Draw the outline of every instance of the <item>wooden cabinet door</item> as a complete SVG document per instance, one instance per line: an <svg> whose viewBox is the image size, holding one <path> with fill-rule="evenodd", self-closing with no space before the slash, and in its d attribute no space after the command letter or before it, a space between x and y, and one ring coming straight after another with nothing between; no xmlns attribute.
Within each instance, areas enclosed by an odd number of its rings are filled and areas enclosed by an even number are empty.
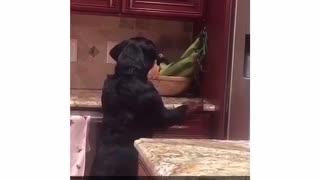
<svg viewBox="0 0 320 180"><path fill-rule="evenodd" d="M90 12L103 13L107 13L107 12L111 13L115 13L120 12L120 6L121 0L71 0L71 11Z"/></svg>
<svg viewBox="0 0 320 180"><path fill-rule="evenodd" d="M160 129L154 133L153 137L156 138L183 138L190 139L188 138L195 139L202 139L209 138L209 128L213 122L209 121L211 120L212 112L197 112L193 114L189 117L189 118L183 121L181 125L177 125L169 127L168 129L164 129L164 130Z"/></svg>
<svg viewBox="0 0 320 180"><path fill-rule="evenodd" d="M204 72L202 73L201 92L202 97L208 100L208 101L216 106L216 110L212 119L213 125L210 130L210 134L212 138L221 139L225 139L227 131L228 94L230 89L229 85L230 71L230 63L232 55L234 24L235 4L236 0L208 0L208 7L210 7L210 11L207 11L206 23L208 35L208 52L204 66Z"/></svg>
<svg viewBox="0 0 320 180"><path fill-rule="evenodd" d="M139 15L156 16L177 17L181 17L198 18L203 16L204 12L204 7L205 0L122 0L122 12L125 14L132 14Z"/></svg>

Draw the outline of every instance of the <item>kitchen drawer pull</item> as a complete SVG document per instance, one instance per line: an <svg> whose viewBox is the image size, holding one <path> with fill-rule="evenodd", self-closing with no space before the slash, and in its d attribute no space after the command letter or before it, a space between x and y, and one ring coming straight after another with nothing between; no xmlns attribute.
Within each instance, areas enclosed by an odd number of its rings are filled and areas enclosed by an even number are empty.
<svg viewBox="0 0 320 180"><path fill-rule="evenodd" d="M249 79L250 79L250 34L246 34L245 37L245 52L243 73L244 78Z"/></svg>
<svg viewBox="0 0 320 180"><path fill-rule="evenodd" d="M190 127L188 126L182 126L174 125L176 126L171 126L171 128L180 129L186 129Z"/></svg>

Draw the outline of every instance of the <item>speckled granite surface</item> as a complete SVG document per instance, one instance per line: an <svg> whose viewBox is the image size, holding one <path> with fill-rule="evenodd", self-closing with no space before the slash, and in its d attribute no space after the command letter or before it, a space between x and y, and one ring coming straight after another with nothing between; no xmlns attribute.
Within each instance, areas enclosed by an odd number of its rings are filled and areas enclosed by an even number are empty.
<svg viewBox="0 0 320 180"><path fill-rule="evenodd" d="M101 90L71 90L70 103L70 107L93 108L100 108L101 106ZM168 109L174 108L183 104L187 102L202 102L203 104L203 110L206 111L215 111L215 106L202 100L201 98L182 98L166 97L162 97L163 101L165 105Z"/></svg>
<svg viewBox="0 0 320 180"><path fill-rule="evenodd" d="M140 139L135 141L135 146L143 160L153 175L158 176L250 176L250 154L249 141L227 141L206 139L204 140L182 139Z"/></svg>
<svg viewBox="0 0 320 180"><path fill-rule="evenodd" d="M100 108L101 106L101 90L72 90L71 88L70 99L70 107L82 107L87 108L85 107L92 108Z"/></svg>

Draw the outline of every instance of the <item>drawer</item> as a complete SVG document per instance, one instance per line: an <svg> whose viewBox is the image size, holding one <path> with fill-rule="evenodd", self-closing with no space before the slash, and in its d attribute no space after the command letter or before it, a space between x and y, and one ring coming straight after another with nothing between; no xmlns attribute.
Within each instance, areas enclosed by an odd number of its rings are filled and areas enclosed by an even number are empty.
<svg viewBox="0 0 320 180"><path fill-rule="evenodd" d="M159 129L155 132L153 137L160 138L208 138L209 136L209 132L211 117L211 113L207 112L200 112L193 115L188 119L186 120L180 125L171 126L170 128L166 129Z"/></svg>

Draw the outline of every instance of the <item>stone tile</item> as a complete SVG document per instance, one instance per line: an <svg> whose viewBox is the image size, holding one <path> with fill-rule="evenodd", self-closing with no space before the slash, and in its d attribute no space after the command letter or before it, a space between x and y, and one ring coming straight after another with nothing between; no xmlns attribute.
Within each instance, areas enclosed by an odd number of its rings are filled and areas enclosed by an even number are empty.
<svg viewBox="0 0 320 180"><path fill-rule="evenodd" d="M71 18L70 39L77 39L78 43L77 62L70 63L71 73L71 88L96 89L102 88L102 84L107 74L112 74L114 71L114 64L107 64L107 42L110 41L118 42L136 36L143 36L152 40L168 58L173 59L179 57L184 50L181 46L189 40L192 35L192 32L185 32L184 29L185 23L183 22L161 20L147 19L123 18L107 16L83 15L72 14ZM92 57L88 52L93 52L95 53ZM97 49L93 51L92 50L93 45ZM186 48L189 44L185 44Z"/></svg>
<svg viewBox="0 0 320 180"><path fill-rule="evenodd" d="M130 29L134 29L135 25L135 21L129 18L120 18L119 26L118 26L119 28Z"/></svg>
<svg viewBox="0 0 320 180"><path fill-rule="evenodd" d="M136 29L142 30L146 30L150 29L150 21L143 19L137 18L136 21Z"/></svg>
<svg viewBox="0 0 320 180"><path fill-rule="evenodd" d="M93 57L94 57L100 53L100 51L94 46L93 46L89 49L89 53L88 51L89 55L91 55Z"/></svg>

